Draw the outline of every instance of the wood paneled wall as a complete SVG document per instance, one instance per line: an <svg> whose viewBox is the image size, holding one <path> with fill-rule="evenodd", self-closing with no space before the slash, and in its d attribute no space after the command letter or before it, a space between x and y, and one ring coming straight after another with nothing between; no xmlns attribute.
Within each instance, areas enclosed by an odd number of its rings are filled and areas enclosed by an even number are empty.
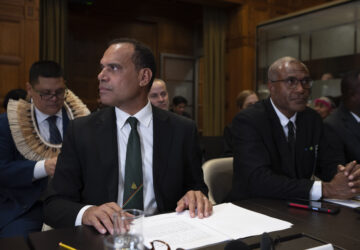
<svg viewBox="0 0 360 250"><path fill-rule="evenodd" d="M267 20L302 9L332 1L328 0L220 0L213 1L201 0L181 0L177 1L159 0L135 0L129 1L104 0L95 2L90 6L69 3L68 20L68 31L65 43L66 49L65 72L68 86L88 104L89 108L93 110L97 107L97 90L98 86L97 75L99 71L99 61L108 41L114 38L126 36L136 38L148 44L153 50L160 69L160 53L170 53L183 55L198 56L201 49L201 41L199 47L199 36L201 38L202 6L211 5L226 9L228 17L226 60L226 123L231 121L236 112L235 100L237 93L245 89L255 89L255 41L256 25ZM28 71L32 63L38 59L39 53L39 0L0 0L0 102L9 90L15 88L24 88L28 77ZM201 103L201 91L198 99ZM201 107L198 113L201 119Z"/></svg>
<svg viewBox="0 0 360 250"><path fill-rule="evenodd" d="M39 58L39 0L0 0L0 99L1 105L0 112L4 111L2 105L4 97L10 89L21 88L25 88L25 84L28 79L28 72L31 64Z"/></svg>
<svg viewBox="0 0 360 250"><path fill-rule="evenodd" d="M99 62L110 40L122 37L131 37L143 42L151 48L155 55L158 67L157 74L159 78L160 64L160 53L171 53L181 55L188 55L192 56L194 52L195 23L202 18L201 6L195 7L189 4L175 3L164 1L144 1L111 1L96 1L93 6L75 5L69 5L68 18L67 59L65 69L68 87L81 97L91 110L96 109L98 94L98 84L97 75L99 72ZM111 4L102 4L107 3L111 2Z"/></svg>

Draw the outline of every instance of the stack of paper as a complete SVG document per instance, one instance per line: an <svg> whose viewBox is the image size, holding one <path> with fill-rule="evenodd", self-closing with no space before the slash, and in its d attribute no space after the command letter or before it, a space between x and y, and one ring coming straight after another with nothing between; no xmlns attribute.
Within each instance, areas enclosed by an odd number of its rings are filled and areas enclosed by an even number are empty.
<svg viewBox="0 0 360 250"><path fill-rule="evenodd" d="M225 203L213 207L213 213L210 217L202 219L195 218L191 218L188 211L181 213L171 213L148 217L144 218L144 238L146 247L150 247L150 242L154 240L160 240L164 241L170 245L172 249L181 248L190 249L213 244L229 240L247 237L255 235L259 235L265 232L269 232L287 229L291 227L291 223L277 219L258 213L251 211L229 203Z"/></svg>

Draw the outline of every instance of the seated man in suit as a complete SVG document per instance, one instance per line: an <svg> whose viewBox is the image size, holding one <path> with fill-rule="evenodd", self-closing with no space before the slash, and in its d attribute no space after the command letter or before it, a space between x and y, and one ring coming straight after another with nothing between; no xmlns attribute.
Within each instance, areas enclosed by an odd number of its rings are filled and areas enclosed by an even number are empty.
<svg viewBox="0 0 360 250"><path fill-rule="evenodd" d="M322 132L322 120L316 112L306 106L312 84L307 67L297 59L289 57L284 57L274 62L270 67L268 73L268 87L270 91L270 98L257 103L239 113L233 120L234 150L234 170L233 187L231 193L231 199L236 200L253 197L266 197L288 199L297 198L317 200L322 197L341 198L345 199L350 198L360 193L359 182L359 166L352 162L340 168L339 172L331 166L322 164L316 165L317 158L321 158L322 150L320 143ZM315 181L311 179L315 173L322 181Z"/></svg>
<svg viewBox="0 0 360 250"><path fill-rule="evenodd" d="M74 94L66 88L61 67L56 62L48 61L39 61L32 65L30 71L30 80L26 84L28 97L32 98L30 102L20 99L18 101L10 100L7 106L7 113L0 114L0 237L6 237L22 235L26 236L29 232L41 230L43 220L42 203L38 200L47 183L47 176L53 176L58 153L60 151L63 135L69 120L77 116L88 114L88 110Z"/></svg>
<svg viewBox="0 0 360 250"><path fill-rule="evenodd" d="M342 102L339 108L334 111L330 116L326 118L324 122L325 126L325 136L327 140L327 153L328 157L325 158L328 164L335 166L339 164L345 164L346 162L355 161L360 162L360 87L360 71L358 70L346 74L343 78L341 82Z"/></svg>
<svg viewBox="0 0 360 250"><path fill-rule="evenodd" d="M152 86L149 93L149 99L152 105L162 109L165 110L169 110L169 101L168 92L166 87L166 83L161 79L157 78L155 78L153 82Z"/></svg>
<svg viewBox="0 0 360 250"><path fill-rule="evenodd" d="M139 42L131 39L118 39L110 43L100 62L102 69L98 76L101 102L110 106L88 116L71 122L64 140L62 151L57 162L56 172L49 188L49 195L45 202L45 222L54 228L81 225L92 225L101 233L113 232L112 215L124 208L132 208L143 209L147 215L159 212L182 211L188 208L192 217L196 216L195 208L199 218L210 216L213 207L206 196L208 190L204 182L201 166L201 153L198 145L196 125L193 121L152 106L147 97L155 75L156 66L154 57L150 49Z"/></svg>

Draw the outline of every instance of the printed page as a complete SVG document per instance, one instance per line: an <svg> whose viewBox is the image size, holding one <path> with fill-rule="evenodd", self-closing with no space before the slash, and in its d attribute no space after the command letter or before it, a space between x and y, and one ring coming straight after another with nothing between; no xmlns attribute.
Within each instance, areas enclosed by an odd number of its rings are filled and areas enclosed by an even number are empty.
<svg viewBox="0 0 360 250"><path fill-rule="evenodd" d="M149 248L151 248L150 242L154 240L161 240L169 244L172 249L180 248L189 249L197 248L203 246L225 241L231 239L225 235L205 226L201 223L197 223L199 219L190 218L190 217L187 211L179 214L173 213L149 217L146 217L144 221L144 239L145 245Z"/></svg>
<svg viewBox="0 0 360 250"><path fill-rule="evenodd" d="M145 246L150 247L151 240L161 240L166 242L174 249L178 248L191 249L213 244L229 240L262 234L264 232L270 232L290 228L292 224L287 222L245 209L230 203L226 203L214 206L212 216L203 219L191 218L188 211L181 213L172 213L148 217L144 219L144 230Z"/></svg>

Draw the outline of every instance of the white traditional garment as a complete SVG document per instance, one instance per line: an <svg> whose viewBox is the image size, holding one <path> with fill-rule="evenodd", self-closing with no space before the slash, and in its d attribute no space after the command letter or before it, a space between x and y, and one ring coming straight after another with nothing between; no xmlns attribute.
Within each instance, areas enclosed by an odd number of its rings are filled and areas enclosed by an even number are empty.
<svg viewBox="0 0 360 250"><path fill-rule="evenodd" d="M46 141L41 135L36 122L34 104L24 100L20 99L18 100L9 100L7 108L7 113L9 124L13 139L18 150L26 159L36 161L52 158L59 155L62 144L52 144ZM90 114L90 112L84 103L71 91L67 90L64 102L64 107L69 118L69 120Z"/></svg>

